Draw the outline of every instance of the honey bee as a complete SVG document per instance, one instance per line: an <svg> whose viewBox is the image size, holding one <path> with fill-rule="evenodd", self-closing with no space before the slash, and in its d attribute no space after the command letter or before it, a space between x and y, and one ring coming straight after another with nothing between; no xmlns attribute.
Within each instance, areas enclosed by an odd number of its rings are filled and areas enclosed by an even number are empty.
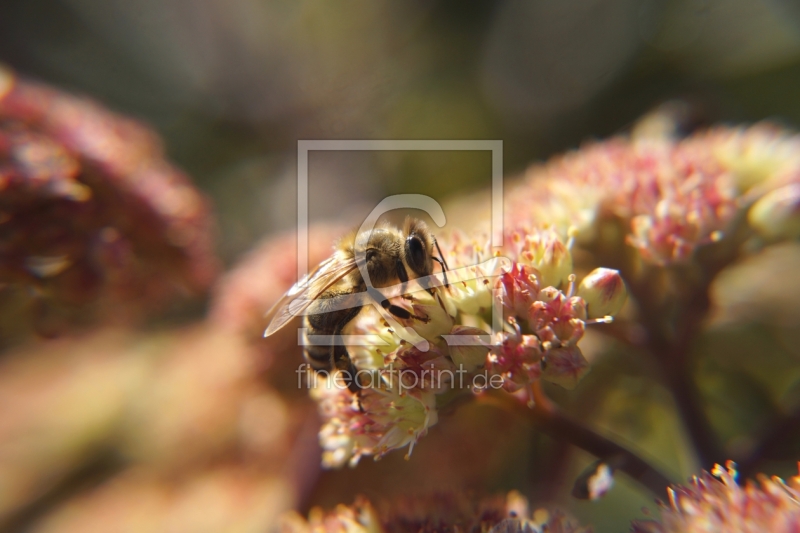
<svg viewBox="0 0 800 533"><path fill-rule="evenodd" d="M271 320L263 336L269 336L285 326L293 317L303 314L306 333L304 355L311 367L318 372L337 369L349 372L348 388L355 393L361 389L355 368L344 344L334 342L332 346L310 343L307 337L324 335L334 339L341 335L344 327L358 315L364 305L341 309L337 303L347 296L365 292L384 309L397 318L427 320L416 316L404 308L393 304L378 291L373 290L406 283L412 279L423 278L433 274L433 262L439 263L447 286L447 265L436 240L423 221L407 216L402 230L389 226L378 227L359 235L353 234L339 241L332 256L318 265L310 274L291 287L266 315ZM363 279L362 272L365 267L369 284ZM439 256L434 256L434 248Z"/></svg>

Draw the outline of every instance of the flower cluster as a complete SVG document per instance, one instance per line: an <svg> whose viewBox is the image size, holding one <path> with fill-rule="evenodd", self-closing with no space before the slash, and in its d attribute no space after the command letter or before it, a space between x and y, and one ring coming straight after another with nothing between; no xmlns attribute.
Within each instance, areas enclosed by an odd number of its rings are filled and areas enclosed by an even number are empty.
<svg viewBox="0 0 800 533"><path fill-rule="evenodd" d="M414 445L437 420L437 405L452 392L479 393L489 387L514 392L523 390L540 377L571 389L590 368L578 345L588 323L607 320L624 305L626 288L616 270L598 269L586 276L576 292L570 247L553 231L545 229L510 232L506 239L508 245L494 252L485 238L469 239L461 234L442 244L449 265L448 284L430 291L415 289L391 298L392 303L409 311L410 318L399 318L369 305L345 329L345 334L361 341L348 345L348 353L358 372L357 379L362 390L354 395L340 382L341 374L318 380L313 395L317 399L324 422L320 435L325 466L354 465L364 455L379 457L392 450Z"/></svg>
<svg viewBox="0 0 800 533"><path fill-rule="evenodd" d="M362 455L373 455L379 457L391 450L413 445L437 420L434 394L419 390L409 393L401 394L395 389L383 386L367 387L356 397L345 387L333 382L338 378L331 376L319 382L312 395L319 403L320 413L327 421L320 433L320 439L323 446L323 465L336 468L347 462L352 465L356 464Z"/></svg>
<svg viewBox="0 0 800 533"><path fill-rule="evenodd" d="M760 207L754 205L749 219L757 230L767 236L796 234L798 196L795 190L800 175L799 138L768 124L760 124L749 128L716 128L679 140L666 137L652 138L617 138L589 145L554 159L546 165L531 167L521 184L513 189L507 210L512 221L523 213L537 224L550 224L565 236L572 230L581 243L595 239L598 219L611 216L624 222L629 228L627 242L636 248L644 260L656 264L667 264L689 260L698 246L721 239L737 211L768 192L783 188L780 192L765 196Z"/></svg>
<svg viewBox="0 0 800 533"><path fill-rule="evenodd" d="M216 276L218 266L213 250L211 219L207 202L184 174L165 161L160 143L152 132L129 119L116 116L96 104L17 77L13 72L0 68L0 284L21 288L49 305L79 307L103 297L111 303L146 304L163 303L180 291L205 291Z"/></svg>
<svg viewBox="0 0 800 533"><path fill-rule="evenodd" d="M717 232L725 228L735 212L736 196L730 176L711 156L690 144L661 140L642 142L616 139L589 146L578 152L568 154L540 169L533 169L528 178L529 187L521 188L525 193L518 198L519 208L525 208L524 203L540 205L539 194L549 199L543 210L538 208L536 217L554 222L560 220L577 229L582 238L592 231L592 223L601 215L612 215L630 223L629 243L638 249L644 260L661 263L685 260L698 245L712 240ZM556 218L547 207L557 205L562 214ZM565 214L572 215L563 221Z"/></svg>
<svg viewBox="0 0 800 533"><path fill-rule="evenodd" d="M768 532L781 533L797 532L800 521L800 476L793 477L787 482L777 477L760 476L757 483L749 480L742 486L737 483L736 465L729 461L725 467L716 464L711 473L706 472L692 480L690 485L669 488L669 505L661 505L661 522L649 521L640 521L634 524L633 531L637 533L679 533L722 532L753 533Z"/></svg>
<svg viewBox="0 0 800 533"><path fill-rule="evenodd" d="M437 494L424 498L401 498L376 508L370 501L360 496L352 506L340 505L333 511L326 512L319 508L312 509L307 520L295 512L285 515L281 527L282 533L424 533L442 531L462 531L466 533L498 533L522 531L533 533L555 532L564 533L590 533L593 529L580 526L575 520L559 510L538 509L531 513L526 499L514 490L505 497L497 497L474 501L459 494Z"/></svg>
<svg viewBox="0 0 800 533"><path fill-rule="evenodd" d="M621 137L587 146L529 170L522 182L511 187L506 203L502 246L494 246L487 233L437 235L447 261L449 286L390 295L392 303L407 310L411 318L401 320L376 307L362 313L348 325L348 333L380 341L347 347L357 370L370 373L362 396L380 395L384 402L359 402L342 391L342 410L324 409L322 439L329 465L351 464L363 455L377 455L417 441L436 420L436 406L449 400L451 391L493 388L523 393L539 378L573 389L590 368L579 346L588 324L608 321L623 308L628 292L619 271L604 267L592 252L628 249L617 265L630 274L641 270L642 263L659 266L688 262L699 247L727 238L734 220L746 220L755 234L765 241L800 236L800 158L796 154L800 139L765 124L746 129L717 128L677 140L665 135ZM396 413L402 413L403 438L391 437Z"/></svg>

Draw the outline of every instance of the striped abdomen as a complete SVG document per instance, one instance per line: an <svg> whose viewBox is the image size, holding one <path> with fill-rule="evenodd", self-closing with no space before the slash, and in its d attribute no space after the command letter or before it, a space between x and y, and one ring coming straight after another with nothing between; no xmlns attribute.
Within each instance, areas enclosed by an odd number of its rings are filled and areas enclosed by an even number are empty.
<svg viewBox="0 0 800 533"><path fill-rule="evenodd" d="M320 296L309 309L310 314L306 316L304 321L308 335L314 335L337 336L341 335L342 329L360 312L361 307L350 308L325 312L330 306L329 299L347 293L343 291L330 290ZM327 345L311 343L306 336L304 354L306 359L315 371L327 371L335 369L354 371L346 347L342 344Z"/></svg>

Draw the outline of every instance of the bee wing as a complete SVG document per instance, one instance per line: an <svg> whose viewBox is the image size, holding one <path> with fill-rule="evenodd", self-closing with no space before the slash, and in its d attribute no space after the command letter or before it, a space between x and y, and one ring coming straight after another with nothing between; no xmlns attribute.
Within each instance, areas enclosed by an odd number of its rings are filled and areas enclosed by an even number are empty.
<svg viewBox="0 0 800 533"><path fill-rule="evenodd" d="M266 338L283 327L293 318L301 314L322 294L357 267L355 260L342 261L339 257L333 256L320 264L315 270L291 287L283 297L267 312L266 317L271 320L264 334Z"/></svg>

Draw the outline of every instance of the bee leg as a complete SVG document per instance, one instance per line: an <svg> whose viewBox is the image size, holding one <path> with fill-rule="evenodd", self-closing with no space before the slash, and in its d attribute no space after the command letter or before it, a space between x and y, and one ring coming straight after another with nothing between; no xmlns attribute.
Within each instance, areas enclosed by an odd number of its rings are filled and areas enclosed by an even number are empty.
<svg viewBox="0 0 800 533"><path fill-rule="evenodd" d="M437 251L440 257L433 257L432 259L438 262L442 268L442 272L444 277L444 284L445 288L449 288L449 285L446 272L450 269L449 268L443 255L437 240L433 236L433 241Z"/></svg>
<svg viewBox="0 0 800 533"><path fill-rule="evenodd" d="M415 315L411 313L405 309L396 305L391 304L387 299L381 302L382 307L388 311L394 316L404 320L407 320L411 318L421 321L422 322L427 323L431 320L426 317L422 317Z"/></svg>
<svg viewBox="0 0 800 533"><path fill-rule="evenodd" d="M366 413L366 412L361 402L361 395L360 390L357 394L356 392L357 402L357 404L360 412L362 413Z"/></svg>
<svg viewBox="0 0 800 533"><path fill-rule="evenodd" d="M359 378L358 372L354 364L350 362L346 370L350 377L348 384L348 390L355 394L359 393L362 389L362 387Z"/></svg>

